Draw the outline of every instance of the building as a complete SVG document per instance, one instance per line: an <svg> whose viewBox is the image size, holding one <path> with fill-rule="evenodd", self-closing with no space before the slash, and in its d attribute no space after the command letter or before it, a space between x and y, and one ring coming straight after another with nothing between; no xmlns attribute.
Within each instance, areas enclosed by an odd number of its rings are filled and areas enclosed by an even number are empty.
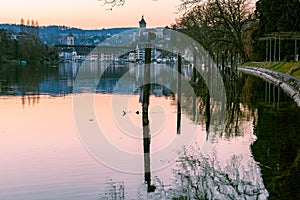
<svg viewBox="0 0 300 200"><path fill-rule="evenodd" d="M145 55L145 47L141 47L137 42L137 44L135 52L135 61L139 62L144 61ZM145 20L143 14L142 17L140 21L139 22L139 27L140 29L138 34L140 38L141 37L143 33L143 29L146 29L146 26L147 24Z"/></svg>
<svg viewBox="0 0 300 200"><path fill-rule="evenodd" d="M144 16L142 16L142 18L139 22L139 27L142 28L146 28L146 21L144 20Z"/></svg>
<svg viewBox="0 0 300 200"><path fill-rule="evenodd" d="M67 36L67 45L74 45L74 37L72 33L70 32Z"/></svg>

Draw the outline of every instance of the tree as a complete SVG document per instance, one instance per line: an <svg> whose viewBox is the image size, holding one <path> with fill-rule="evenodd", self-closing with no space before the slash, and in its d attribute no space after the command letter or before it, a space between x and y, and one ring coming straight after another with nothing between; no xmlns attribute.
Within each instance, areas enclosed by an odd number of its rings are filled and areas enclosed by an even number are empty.
<svg viewBox="0 0 300 200"><path fill-rule="evenodd" d="M260 31L264 34L280 31L285 32L296 31L300 31L300 0L272 0L274 1L266 0L258 0L256 4L256 10L255 12L260 22L259 27Z"/></svg>
<svg viewBox="0 0 300 200"><path fill-rule="evenodd" d="M106 5L110 6L110 10L111 9L116 6L121 6L125 4L125 0L97 0L100 2L104 5Z"/></svg>
<svg viewBox="0 0 300 200"><path fill-rule="evenodd" d="M255 13L257 18L259 22L257 32L256 30L253 37L257 40L260 38L264 37L268 34L277 33L281 34L287 32L300 32L300 0L258 0L256 4L256 9ZM286 40L281 43L281 52L284 53L285 59L290 60L286 58L291 55L295 54L294 49L294 41L290 40ZM256 57L262 60L267 57L265 56L266 49L266 41L257 41L254 46L256 54Z"/></svg>
<svg viewBox="0 0 300 200"><path fill-rule="evenodd" d="M125 4L126 0L97 0L103 4L101 5L108 5L111 10L115 7L118 6L123 6ZM157 0L152 0L155 1Z"/></svg>
<svg viewBox="0 0 300 200"><path fill-rule="evenodd" d="M23 18L21 18L20 25L20 29L21 33L24 33L25 32L24 27L25 22Z"/></svg>
<svg viewBox="0 0 300 200"><path fill-rule="evenodd" d="M234 54L239 54L244 61L249 60L252 58L249 45L252 46L251 37L246 37L249 31L252 31L252 25L254 17L254 12L250 0L210 0L206 1L198 0L182 0L181 7L180 6L181 11L186 11L183 15L177 22L176 27L184 30L189 35L198 41L209 51L212 53L219 51L229 51Z"/></svg>
<svg viewBox="0 0 300 200"><path fill-rule="evenodd" d="M15 40L12 39L12 34L14 34L10 31L4 30L5 29L0 29L0 63L4 60L14 59L16 55L16 44Z"/></svg>
<svg viewBox="0 0 300 200"><path fill-rule="evenodd" d="M251 151L256 162L260 163L262 176L265 185L270 194L269 200L278 199L297 199L300 195L300 191L298 188L300 184L300 169L299 165L300 161L300 137L299 133L300 125L299 123L300 119L300 110L296 104L288 103L292 101L289 97L282 95L280 98L281 105L284 105L280 109L270 108L271 107L260 103L257 110L258 114L257 121L255 124L254 134L257 138L251 146ZM258 91L264 88L263 84L255 84L258 86L256 90ZM265 100L261 99L256 102L262 102ZM283 121L288 123L282 123Z"/></svg>

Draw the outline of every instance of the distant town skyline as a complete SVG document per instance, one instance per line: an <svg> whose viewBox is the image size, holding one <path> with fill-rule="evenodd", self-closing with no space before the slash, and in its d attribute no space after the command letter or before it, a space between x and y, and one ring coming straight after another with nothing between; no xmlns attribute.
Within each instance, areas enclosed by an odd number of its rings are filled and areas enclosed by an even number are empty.
<svg viewBox="0 0 300 200"><path fill-rule="evenodd" d="M22 18L24 19L26 24L27 20L31 20L38 21L40 26L57 25L62 25L85 29L96 29L122 27L139 27L138 23L143 14L149 28L170 26L171 24L175 23L175 19L179 17L177 9L180 4L180 0L126 0L125 6L115 7L111 10L109 10L109 6L102 5L98 0L28 0L12 0L2 2L0 8L1 17L0 19L0 23L20 24Z"/></svg>

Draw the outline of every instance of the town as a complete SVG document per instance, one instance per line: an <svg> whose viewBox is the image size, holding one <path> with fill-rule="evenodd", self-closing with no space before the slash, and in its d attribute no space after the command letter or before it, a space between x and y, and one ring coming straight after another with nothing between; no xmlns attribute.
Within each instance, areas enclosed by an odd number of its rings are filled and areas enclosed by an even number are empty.
<svg viewBox="0 0 300 200"><path fill-rule="evenodd" d="M300 21L300 0L91 0L87 1L23 0L1 2L0 40L0 199L14 200L19 199L79 200L172 199L192 200L241 199L300 199L300 63L299 59Z"/></svg>
<svg viewBox="0 0 300 200"><path fill-rule="evenodd" d="M39 27L38 22L27 20L26 26L22 17L20 25L4 24L0 24L1 40L3 41L1 44L0 59L0 63L14 62L24 64L28 62L35 62L50 63L50 64L62 62L81 62L85 60L94 61L100 59L100 61L111 61L119 63L130 62L144 62L145 52L144 47L137 46L134 50L130 49L126 54L118 57L109 51L100 55L90 54L95 47L108 38L125 31L136 30L130 33L133 41L137 40L142 30L146 28L146 22L143 16L137 24L139 24L139 28L117 28L97 30L84 30L62 26L57 26ZM152 60L158 63L169 63L176 62L176 56L168 54L165 50L153 49ZM160 33L161 36L164 33Z"/></svg>

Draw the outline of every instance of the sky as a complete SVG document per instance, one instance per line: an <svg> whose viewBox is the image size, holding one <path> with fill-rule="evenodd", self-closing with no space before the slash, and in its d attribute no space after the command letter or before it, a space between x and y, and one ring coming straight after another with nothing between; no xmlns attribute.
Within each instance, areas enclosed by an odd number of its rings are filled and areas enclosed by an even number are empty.
<svg viewBox="0 0 300 200"><path fill-rule="evenodd" d="M38 21L40 26L49 25L64 25L72 27L76 27L86 29L97 29L119 27L138 27L138 22L141 18L143 14L149 28L170 26L180 16L177 12L177 8L180 4L180 0L126 0L125 6L116 7L109 11L108 6L104 6L97 0L7 0L1 0L0 5L0 23L8 23L19 24L22 17L25 21L30 20Z"/></svg>

